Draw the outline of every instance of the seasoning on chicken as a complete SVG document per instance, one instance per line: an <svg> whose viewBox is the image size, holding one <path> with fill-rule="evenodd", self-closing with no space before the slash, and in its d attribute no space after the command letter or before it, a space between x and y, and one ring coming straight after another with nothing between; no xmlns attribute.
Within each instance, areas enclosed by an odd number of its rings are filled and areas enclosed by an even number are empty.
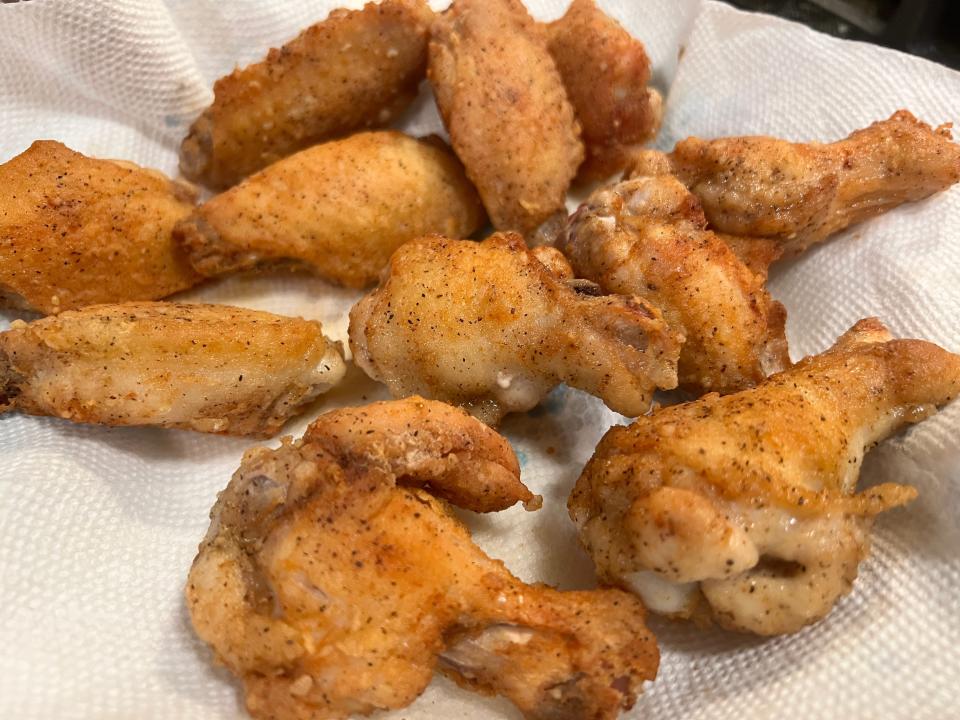
<svg viewBox="0 0 960 720"><path fill-rule="evenodd" d="M700 198L708 221L716 231L741 236L775 239L782 245L785 256L794 256L849 226L885 212L904 203L917 201L947 188L960 180L960 146L952 142L949 122L934 129L903 109L884 121L876 122L840 141L827 144L813 143L803 144L767 137L732 137L707 141L694 137L681 141L670 154L643 150L627 173L631 177L672 173Z"/></svg>
<svg viewBox="0 0 960 720"><path fill-rule="evenodd" d="M495 235L480 243L435 237L409 242L394 253L380 287L358 302L350 312L350 343L356 363L372 378L386 383L394 397L418 394L463 406L487 423L495 424L507 413L532 409L554 387L563 382L600 397L612 410L634 416L648 411L654 388L675 388L678 339L655 309L638 297L597 296L596 286L557 278L526 246L519 235L508 233Z"/></svg>
<svg viewBox="0 0 960 720"><path fill-rule="evenodd" d="M632 705L644 681L655 678L659 660L655 639L645 626L643 606L635 597L618 590L567 592L521 582L502 563L483 554L440 496L473 510L493 510L531 496L519 480L518 464L505 439L456 408L417 398L327 412L312 424L301 441L250 450L213 509L211 526L191 569L185 595L195 631L214 649L217 659L243 680L246 706L255 718L331 720L407 706L419 696L437 669L473 691L504 695L530 719L592 718L610 720ZM488 484L509 489L492 505L482 489Z"/></svg>
<svg viewBox="0 0 960 720"><path fill-rule="evenodd" d="M278 162L204 204L175 230L196 270L207 276L280 263L305 269L333 282L352 287L363 287L374 282L396 248L404 242L434 232L468 237L483 221L483 209L459 162L442 142L433 138L418 140L394 131L362 133L309 148Z"/></svg>
<svg viewBox="0 0 960 720"><path fill-rule="evenodd" d="M495 229L530 233L555 211L564 207L566 192L584 156L579 125L557 69L549 53L545 29L532 20L519 0L456 0L447 11L436 17L431 29L428 75L453 147L478 191Z"/></svg>
<svg viewBox="0 0 960 720"><path fill-rule="evenodd" d="M195 121L181 147L181 169L185 176L215 189L225 189L249 175L300 149L362 129L389 125L414 99L426 69L428 29L434 15L424 0L387 0L366 4L362 10L337 9L279 49L272 49L264 60L235 71L215 82L213 103Z"/></svg>
<svg viewBox="0 0 960 720"><path fill-rule="evenodd" d="M0 304L47 314L100 303L158 299L188 288L200 280L171 238L174 225L194 209L195 190L187 184L172 181L160 173L126 162L89 158L55 141L36 141L24 152L0 166Z"/></svg>
<svg viewBox="0 0 960 720"><path fill-rule="evenodd" d="M227 306L165 303L130 303L94 306L28 323L15 320L10 330L0 333L0 411L11 410L103 425L152 425L226 434L267 436L276 433L300 408L337 383L346 373L339 346L322 335L319 323Z"/></svg>
<svg viewBox="0 0 960 720"><path fill-rule="evenodd" d="M960 357L922 340L895 340L877 319L861 320L826 352L807 358L751 390L723 397L712 393L693 402L661 409L627 427L613 427L601 441L569 497L568 508L603 580L637 592L650 610L672 616L714 621L728 628L766 635L792 633L826 616L839 599L848 594L869 548L872 522L879 513L911 501L917 495L913 487L889 483L855 491L865 451L904 425L922 420L960 393Z"/></svg>

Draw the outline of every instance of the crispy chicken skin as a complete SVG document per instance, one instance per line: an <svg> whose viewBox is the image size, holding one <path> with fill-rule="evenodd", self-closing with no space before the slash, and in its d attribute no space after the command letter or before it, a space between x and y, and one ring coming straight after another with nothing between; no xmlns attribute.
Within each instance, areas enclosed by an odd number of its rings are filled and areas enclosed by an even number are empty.
<svg viewBox="0 0 960 720"><path fill-rule="evenodd" d="M468 237L483 221L483 208L457 159L442 142L434 138L418 140L392 130L361 133L304 150L271 166L204 204L188 219L179 224L175 231L195 268L204 275L215 275L283 261L343 285L360 288L373 283L395 249L405 241L433 232Z"/></svg>
<svg viewBox="0 0 960 720"><path fill-rule="evenodd" d="M564 254L559 250L551 246L543 245L530 248L530 254L548 269L550 273L558 279L566 281L574 280L575 276L572 267Z"/></svg>
<svg viewBox="0 0 960 720"><path fill-rule="evenodd" d="M0 304L47 314L98 303L158 299L194 285L199 279L172 240L173 225L194 210L195 193L191 186L172 181L160 173L124 162L89 158L55 141L36 141L24 152L0 166L0 275Z"/></svg>
<svg viewBox="0 0 960 720"><path fill-rule="evenodd" d="M94 306L31 322L15 321L9 330L0 334L0 411L12 410L104 425L153 425L224 434L269 436L276 433L297 410L339 381L346 370L338 347L322 335L319 323L227 306L144 302Z"/></svg>
<svg viewBox="0 0 960 720"><path fill-rule="evenodd" d="M431 29L428 75L453 147L478 190L495 229L529 233L550 215L564 206L566 192L584 156L580 128L557 69L547 49L546 31L532 20L519 0L455 0L450 9L436 17Z"/></svg>
<svg viewBox="0 0 960 720"><path fill-rule="evenodd" d="M700 203L679 181L667 175L634 179L596 190L570 219L557 244L571 262L576 275L598 283L605 292L640 296L661 309L667 322L686 337L680 352L678 371L680 387L698 393L717 391L727 393L754 386L770 374L790 365L784 331L785 311L764 289L765 272L759 275L747 267L726 244L708 229Z"/></svg>
<svg viewBox="0 0 960 720"><path fill-rule="evenodd" d="M282 48L272 49L263 61L235 71L214 84L215 101L195 121L181 147L181 170L186 177L221 190L283 157L311 145L360 129L389 125L412 101L425 74L428 30L434 14L423 0L385 0L366 4L362 10L335 9L327 19L308 28Z"/></svg>
<svg viewBox="0 0 960 720"><path fill-rule="evenodd" d="M861 320L828 351L808 358L753 389L729 396L710 394L690 403L663 408L627 427L614 427L603 438L578 481L567 505L604 581L635 590L651 610L681 617L711 618L724 627L766 635L793 633L825 616L839 599L849 593L861 562L868 553L871 524L877 514L913 500L915 489L891 483L855 492L864 451L903 426L923 419L960 393L960 357L922 340L895 340L877 319Z"/></svg>
<svg viewBox="0 0 960 720"><path fill-rule="evenodd" d="M632 705L643 681L655 677L659 658L655 640L644 624L642 603L623 591L560 592L546 586L525 584L474 545L465 527L425 487L468 508L483 511L495 508L478 488L486 482L510 488L496 505L502 507L530 495L519 481L518 463L503 438L459 410L420 397L328 412L312 424L301 441L250 450L211 512L212 523L191 570L185 594L194 628L225 665L243 680L247 707L255 718L329 720L407 706L418 697L438 669L474 691L506 695L529 719L609 719Z"/></svg>
<svg viewBox="0 0 960 720"><path fill-rule="evenodd" d="M733 137L707 141L692 137L682 141L667 155L652 150L640 153L628 173L631 177L669 173L674 174L700 198L710 225L718 231L734 235L776 239L782 244L785 256L796 255L849 226L908 202L919 201L960 181L960 147L951 140L950 123L934 129L902 109L886 120L877 122L837 142L800 144L768 137Z"/></svg>
<svg viewBox="0 0 960 720"><path fill-rule="evenodd" d="M564 16L546 26L549 51L559 70L569 97L581 125L586 158L578 173L579 179L587 181L605 178L624 169L633 151L656 134L661 120L662 98L656 90L647 87L650 77L650 62L642 42L633 37L615 20L602 11L593 0L573 0Z"/></svg>
<svg viewBox="0 0 960 720"><path fill-rule="evenodd" d="M401 480L401 484L425 487L432 494L456 505L477 512L496 512L522 501L530 509L537 509L542 498L532 494L520 481L520 467L508 441L500 435L479 423L461 409L439 402L413 397L401 401L381 402L364 407L343 409L325 414L321 422L313 424L307 434L311 441L323 444L335 457L343 456L368 462L373 458Z"/></svg>
<svg viewBox="0 0 960 720"><path fill-rule="evenodd" d="M654 388L675 388L678 340L657 312L640 298L583 294L550 272L515 233L497 234L480 243L435 237L409 242L394 253L380 287L359 301L350 312L350 345L356 362L371 378L385 382L394 397L418 394L460 405L488 424L496 424L506 413L532 409L556 385L563 382L600 397L615 411L632 416L648 411Z"/></svg>
<svg viewBox="0 0 960 720"><path fill-rule="evenodd" d="M766 280L770 267L774 262L782 257L784 249L781 243L774 239L731 235L724 233L715 233L716 237L723 241L746 266L757 275Z"/></svg>

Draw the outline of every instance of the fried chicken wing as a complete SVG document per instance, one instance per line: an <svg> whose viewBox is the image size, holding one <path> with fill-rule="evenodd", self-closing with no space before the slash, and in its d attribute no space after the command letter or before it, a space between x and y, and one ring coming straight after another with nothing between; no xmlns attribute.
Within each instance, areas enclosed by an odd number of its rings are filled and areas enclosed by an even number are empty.
<svg viewBox="0 0 960 720"><path fill-rule="evenodd" d="M601 397L613 410L633 416L648 411L653 389L675 387L678 341L656 310L639 298L614 296L596 297L577 292L556 276L528 250L519 234L496 234L481 243L435 237L409 242L394 253L382 285L355 305L350 314L350 343L355 362L372 378L384 382L395 397L418 394L461 405L486 422L495 425L507 412L531 410L556 385L563 382Z"/></svg>
<svg viewBox="0 0 960 720"><path fill-rule="evenodd" d="M666 173L674 174L699 197L712 228L734 235L776 239L782 244L785 256L796 255L845 228L908 202L919 201L960 181L960 147L951 141L950 123L934 129L902 109L886 120L877 122L837 142L800 144L768 137L733 137L707 141L692 137L680 142L669 155L648 150L640 154L627 174L633 177Z"/></svg>
<svg viewBox="0 0 960 720"><path fill-rule="evenodd" d="M235 435L272 435L301 407L341 380L346 370L338 346L322 335L319 323L227 306L146 302L94 306L27 323L15 320L10 330L0 334L0 410L18 410L29 414L59 417L76 422L110 425L153 425Z"/></svg>
<svg viewBox="0 0 960 720"><path fill-rule="evenodd" d="M504 439L461 411L436 402L415 398L327 412L311 425L302 440L250 451L213 509L211 526L190 572L186 594L194 628L227 667L243 680L247 707L255 718L329 720L407 706L423 691L437 668L471 690L506 695L528 719L611 718L632 705L643 682L655 677L659 659L655 640L644 625L642 603L622 591L560 592L543 585L526 585L479 549L445 503L421 488L426 487L473 510L496 509L477 488L488 482L510 489L496 505L503 507L530 495L520 482L517 462Z"/></svg>
<svg viewBox="0 0 960 720"><path fill-rule="evenodd" d="M55 141L36 141L24 152L0 166L0 272L0 304L48 314L98 303L158 299L190 287L200 280L171 239L174 225L194 209L195 192L190 186L170 180L160 173L124 162L89 158Z"/></svg>
<svg viewBox="0 0 960 720"><path fill-rule="evenodd" d="M280 49L272 49L264 60L219 79L214 86L215 100L193 124L181 147L181 169L185 176L219 190L229 187L248 175L300 149L361 129L389 125L414 99L426 69L428 28L434 14L423 0L386 0L366 4L362 10L335 9L325 20L310 27Z"/></svg>
<svg viewBox="0 0 960 720"><path fill-rule="evenodd" d="M795 632L827 615L837 600L850 592L860 563L868 553L872 519L881 512L913 500L917 493L912 487L886 483L855 492L864 451L906 424L921 420L960 393L960 357L922 340L894 340L879 320L861 320L828 351L806 359L751 390L728 396L708 395L694 402L661 409L627 427L615 427L606 434L578 481L568 503L570 513L604 580L636 591L651 610L677 616L711 618L725 627L766 635Z"/></svg>
<svg viewBox="0 0 960 720"><path fill-rule="evenodd" d="M179 224L175 231L195 268L204 275L215 275L282 260L345 286L362 287L373 283L395 249L408 240L433 232L469 236L483 221L483 209L459 162L438 139L418 140L394 131L361 133L310 148L278 162L204 204L190 218Z"/></svg>
<svg viewBox="0 0 960 720"><path fill-rule="evenodd" d="M662 97L656 90L646 87L650 80L650 62L642 43L631 35L615 20L602 11L593 0L573 0L566 13L559 19L547 25L549 50L560 72L566 89L581 125L586 158L578 173L581 180L593 180L607 177L625 168L633 150L654 136L659 128L662 110Z"/></svg>
<svg viewBox="0 0 960 720"><path fill-rule="evenodd" d="M547 49L546 31L532 20L519 0L455 0L451 8L435 19L431 29L428 75L453 147L478 191L495 228L529 233L556 210L564 207L566 192L583 158L580 128L557 69Z"/></svg>
<svg viewBox="0 0 960 720"><path fill-rule="evenodd" d="M720 238L708 230L700 202L677 180L667 175L634 179L595 191L571 219L556 243L569 259L577 276L597 282L605 292L640 296L661 309L667 322L685 337L680 353L678 372L680 387L697 392L731 392L752 386L790 364L784 330L785 309L771 298L764 287L765 274L753 273Z"/></svg>

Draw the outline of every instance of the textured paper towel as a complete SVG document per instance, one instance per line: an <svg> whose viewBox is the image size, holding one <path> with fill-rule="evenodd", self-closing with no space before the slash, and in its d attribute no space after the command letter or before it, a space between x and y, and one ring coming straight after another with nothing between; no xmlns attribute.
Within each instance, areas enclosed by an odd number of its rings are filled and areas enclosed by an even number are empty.
<svg viewBox="0 0 960 720"><path fill-rule="evenodd" d="M9 415L0 420L0 718L233 718L241 714L236 686L189 630L181 589L217 491L225 485L249 441L171 431L97 428ZM960 407L955 407L871 453L864 471L866 481L901 480L920 487L920 501L879 521L874 552L850 597L825 621L793 637L764 641L653 620L663 651L662 671L630 717L702 720L758 718L867 718L933 720L958 717L956 684L960 677L960 504L953 489L960 480ZM241 0L34 0L0 8L0 162L21 151L36 137L56 138L88 154L129 159L175 173L177 145L191 119L209 100L212 80L325 16L334 2ZM661 147L687 135L766 133L798 139L834 139L905 106L930 122L957 121L960 75L924 61L872 47L833 40L788 23L699 2L607 0L602 4L648 45L662 89L670 89ZM960 191L955 190L860 226L775 272L771 291L787 305L793 357L823 349L859 316L879 314L900 334L927 337L960 350ZM530 416L511 418L503 426L522 460L525 482L546 497L542 511L467 518L482 546L524 578L578 588L591 585L591 564L578 547L563 505L569 488L600 436L618 418L581 393L560 389ZM357 295L309 278L278 275L255 279L229 279L186 296L318 318L335 337L344 338L346 309ZM517 717L506 702L481 699L438 679L414 705L391 718ZM322 399L314 411L384 397L383 391L354 372L351 382ZM417 133L440 129L426 92L406 125ZM538 0L529 6L543 20L560 15L564 0ZM310 418L303 418L288 430L298 436Z"/></svg>

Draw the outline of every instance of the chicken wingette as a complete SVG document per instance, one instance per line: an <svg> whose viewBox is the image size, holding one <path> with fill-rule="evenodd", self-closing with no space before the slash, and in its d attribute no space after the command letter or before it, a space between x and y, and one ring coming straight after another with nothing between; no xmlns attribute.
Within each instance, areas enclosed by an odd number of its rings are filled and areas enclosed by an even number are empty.
<svg viewBox="0 0 960 720"><path fill-rule="evenodd" d="M209 276L279 264L306 270L338 284L359 288L373 283L395 249L407 241L432 232L468 237L483 221L483 209L458 160L440 139L416 139L393 130L359 133L343 139L317 145L283 159L202 205L191 217L178 224L175 233L196 271Z"/></svg>
<svg viewBox="0 0 960 720"><path fill-rule="evenodd" d="M586 157L578 173L579 180L589 181L603 178L623 170L639 147L654 136L661 122L662 98L658 91L648 86L651 74L650 62L642 42L635 38L591 0L573 0L565 14L546 26L549 51L559 70L569 97L581 125Z"/></svg>
<svg viewBox="0 0 960 720"><path fill-rule="evenodd" d="M235 71L215 82L213 103L196 119L182 144L180 168L186 177L216 189L224 189L275 161L318 142L330 140L360 129L388 126L414 99L426 69L428 29L434 15L424 0L387 0L366 4L362 10L335 9L326 20L312 25L279 49L272 49L264 60Z"/></svg>
<svg viewBox="0 0 960 720"><path fill-rule="evenodd" d="M453 148L463 162L468 176L477 188L495 229L530 233L554 212L564 207L566 192L584 156L580 127L555 64L548 51L545 29L535 23L519 0L456 0L447 11L437 16L431 28L428 75Z"/></svg>
<svg viewBox="0 0 960 720"><path fill-rule="evenodd" d="M340 381L346 371L339 347L323 335L319 323L222 305L159 303L127 303L94 306L27 323L17 319L8 331L0 333L0 411L11 410L103 425L150 425L236 435L272 435L303 406Z"/></svg>

